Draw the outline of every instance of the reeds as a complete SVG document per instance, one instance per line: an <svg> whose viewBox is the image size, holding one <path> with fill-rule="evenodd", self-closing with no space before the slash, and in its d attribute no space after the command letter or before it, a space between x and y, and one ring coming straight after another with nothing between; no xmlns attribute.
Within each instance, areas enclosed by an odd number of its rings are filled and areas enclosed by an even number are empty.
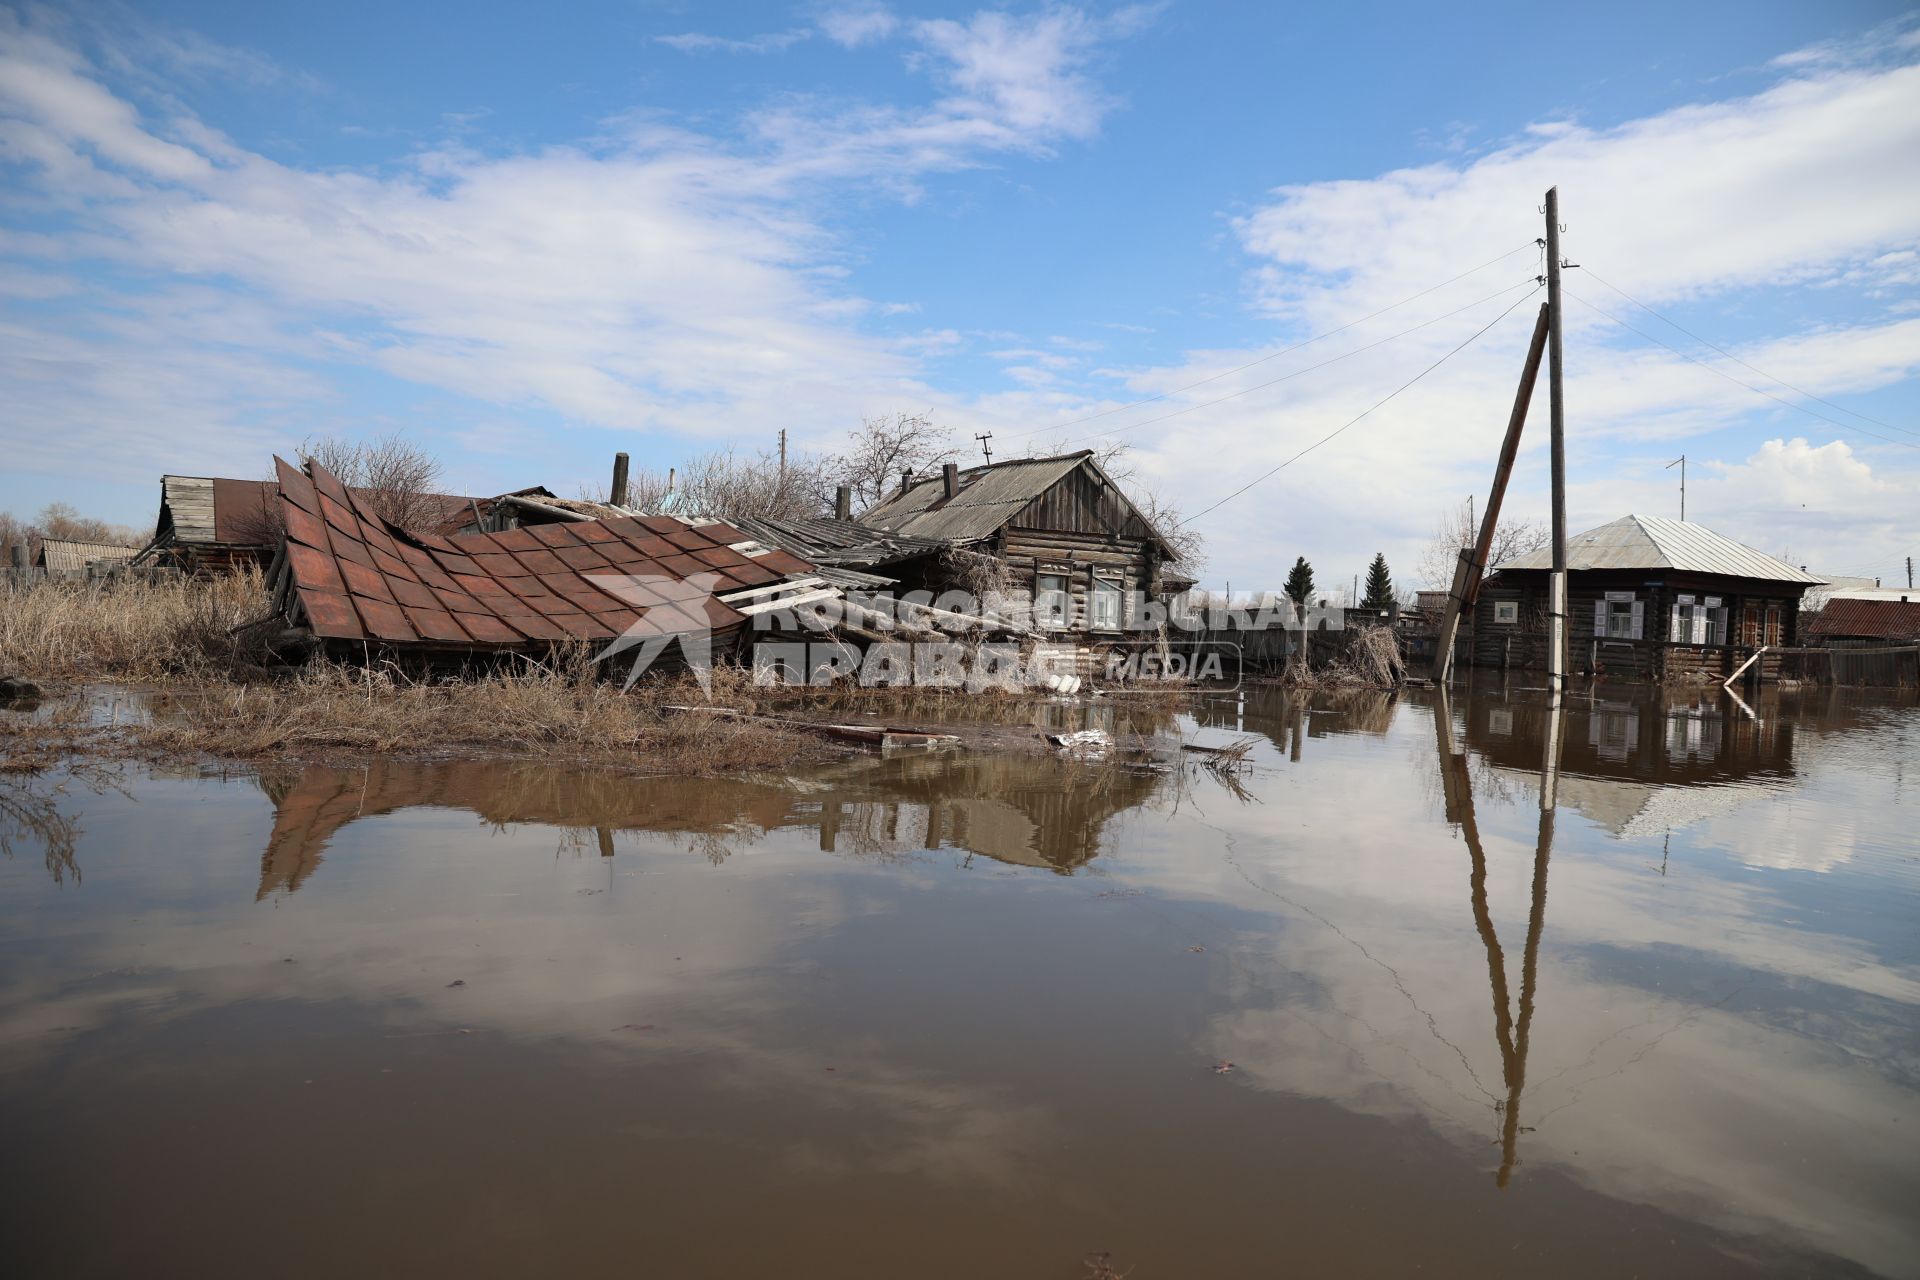
<svg viewBox="0 0 1920 1280"><path fill-rule="evenodd" d="M704 695L690 675L663 679L623 694L615 683L578 678L562 664L491 673L460 681L415 680L392 668L366 669L321 663L287 680L255 685L216 685L181 696L136 735L145 747L248 759L378 754L503 754L591 760L649 771L704 774L778 768L823 752L812 738L722 717L676 714L670 705L702 703ZM720 667L713 672L714 705L752 706L746 674Z"/></svg>
<svg viewBox="0 0 1920 1280"><path fill-rule="evenodd" d="M89 582L0 582L0 674L20 674L43 679L108 679L149 683L231 677L244 672L257 672L261 655L256 642L235 628L261 617L269 608L262 575L256 568L211 579L127 576Z"/></svg>

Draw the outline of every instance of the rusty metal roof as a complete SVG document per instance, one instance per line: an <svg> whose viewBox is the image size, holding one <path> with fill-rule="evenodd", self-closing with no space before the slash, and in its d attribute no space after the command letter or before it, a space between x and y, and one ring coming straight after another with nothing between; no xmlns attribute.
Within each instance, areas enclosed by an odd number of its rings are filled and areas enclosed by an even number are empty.
<svg viewBox="0 0 1920 1280"><path fill-rule="evenodd" d="M677 518L661 516L548 524L499 532L443 535L405 531L378 516L369 503L316 463L300 471L276 457L289 572L287 615L322 638L441 648L517 648L575 639L598 641L615 637L726 629L744 622L744 615L714 595L775 584L810 571L810 564L778 549L751 557L734 547L750 540L731 526L715 523L692 527ZM711 587L687 580L714 574Z"/></svg>
<svg viewBox="0 0 1920 1280"><path fill-rule="evenodd" d="M171 532L175 542L193 544L225 544L234 546L271 547L279 534L273 516L281 494L277 480L162 475L162 508L155 536ZM471 523L473 510L488 511L496 499L447 494L422 495L430 502L435 513L431 532L449 534ZM520 495L546 493L538 486L515 492Z"/></svg>
<svg viewBox="0 0 1920 1280"><path fill-rule="evenodd" d="M1012 460L959 471L959 491L950 501L946 496L943 475L937 472L860 517L860 523L887 531L948 542L968 542L991 536L1024 508L1092 456L1090 449L1054 457Z"/></svg>
<svg viewBox="0 0 1920 1280"><path fill-rule="evenodd" d="M1806 633L1809 638L1847 637L1894 640L1906 643L1920 642L1920 592L1910 601L1891 600L1837 599L1829 601L1807 624Z"/></svg>
<svg viewBox="0 0 1920 1280"><path fill-rule="evenodd" d="M1659 517L1630 515L1568 539L1567 556L1569 570L1673 570L1789 583L1818 584L1821 580L1790 564L1729 539L1698 524ZM1551 549L1545 547L1496 566L1496 571L1551 569Z"/></svg>

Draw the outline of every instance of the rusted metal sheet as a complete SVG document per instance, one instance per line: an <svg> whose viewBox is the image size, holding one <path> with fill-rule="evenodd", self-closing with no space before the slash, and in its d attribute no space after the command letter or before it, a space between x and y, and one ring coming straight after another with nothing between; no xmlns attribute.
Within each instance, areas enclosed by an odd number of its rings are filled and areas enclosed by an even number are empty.
<svg viewBox="0 0 1920 1280"><path fill-rule="evenodd" d="M276 459L287 550L289 617L325 639L372 640L396 647L510 649L574 638L602 642L635 627L655 635L738 628L746 616L684 579L696 574L713 574L721 591L809 574L813 566L786 552L766 549L751 557L734 547L745 539L732 525L659 517L621 517L595 522L564 522L493 533L473 532L448 536L408 532L384 520L324 469L310 463L304 473Z"/></svg>

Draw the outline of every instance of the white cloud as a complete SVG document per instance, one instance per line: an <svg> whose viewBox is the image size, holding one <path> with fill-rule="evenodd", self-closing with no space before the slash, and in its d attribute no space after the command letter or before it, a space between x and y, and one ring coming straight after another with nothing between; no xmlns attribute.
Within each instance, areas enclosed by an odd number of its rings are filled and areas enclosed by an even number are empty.
<svg viewBox="0 0 1920 1280"><path fill-rule="evenodd" d="M1438 316L1536 274L1542 192L1559 185L1568 257L1658 308L1738 295L1743 325L1768 336L1726 346L1739 358L1820 397L1839 400L1909 382L1920 369L1920 332L1910 320L1911 279L1920 237L1920 67L1882 38L1872 58L1824 59L1751 96L1694 104L1607 128L1555 119L1491 150L1364 178L1287 186L1235 219L1253 308L1283 323L1293 340L1347 323L1511 249L1513 256L1413 304L1298 352L1278 355L1289 343L1189 352L1181 362L1134 371L1115 399L1090 403L1011 390L979 401L976 414L1015 439L1143 397L1160 400L1064 428L1071 444L1117 435L1139 442L1141 466L1188 512L1210 504L1347 421L1447 352L1505 304L1497 299L1335 365L1204 408L1203 403L1303 369ZM1251 583L1300 551L1342 578L1380 550L1410 569L1442 508L1485 492L1535 306L1531 302L1475 345L1325 447L1205 519L1214 575ZM1567 310L1569 446L1578 520L1602 521L1641 508L1636 442L1661 441L1661 457L1746 458L1766 435L1806 435L1811 450L1838 441L1900 495L1913 492L1915 437L1874 425L1830 426L1737 385L1735 378L1804 405L1803 397L1667 328L1580 271L1570 271L1568 290L1697 357L1697 364L1627 333L1575 299ZM1920 503L1903 510L1836 505L1794 536L1799 558L1834 563L1920 542ZM1507 510L1521 516L1545 513L1543 389ZM1690 504L1689 513L1724 525L1724 533L1777 550L1775 515L1762 503ZM1183 391L1191 383L1268 356L1267 364ZM1812 403L1811 410L1848 424L1847 413Z"/></svg>
<svg viewBox="0 0 1920 1280"><path fill-rule="evenodd" d="M818 27L831 40L847 48L855 48L885 39L894 34L899 26L899 19L884 4L869 2L834 6L822 12L818 19Z"/></svg>
<svg viewBox="0 0 1920 1280"><path fill-rule="evenodd" d="M780 52L810 38L813 32L805 29L793 29L741 39L694 32L656 36L655 41L684 53L707 53L714 52L754 54Z"/></svg>
<svg viewBox="0 0 1920 1280"><path fill-rule="evenodd" d="M46 287L47 265L85 269L96 279L97 317L167 305L173 327L160 334L92 322L41 335L8 350L10 418L47 447L29 451L52 468L56 439L67 456L136 421L142 425L111 457L131 478L179 464L179 439L252 451L271 425L325 400L325 380L303 361L347 361L513 411L535 409L594 426L721 436L768 421L820 432L903 399L924 401L918 359L950 340L884 340L856 326L875 306L844 288L840 245L822 213L847 188L913 194L928 176L1044 149L1089 128L1099 109L1041 110L1004 67L989 93L917 106L787 100L746 119L743 143L677 128L651 115L612 121L600 137L509 154L448 146L380 171L300 168L243 148L183 111L152 117L74 39L30 14L0 17L0 157L43 211L65 217L64 230L8 232L0 247L27 264L9 269L15 297ZM1026 19L997 16L989 26L1009 46L1054 48L1030 63L1045 89L1101 37L1068 9ZM188 281L203 281L256 303L268 322L237 326L185 301ZM920 63L929 74L985 83L967 40L955 40L953 55L930 49ZM1072 74L1072 92L1090 99L1092 83ZM274 415L257 413L262 398L285 402Z"/></svg>
<svg viewBox="0 0 1920 1280"><path fill-rule="evenodd" d="M1147 21L1146 9L1128 9L1105 19L1074 9L1056 8L1025 18L998 11L982 11L964 22L941 18L916 24L916 35L958 96L948 102L948 109L958 114L992 116L1017 129L1072 138L1092 136L1114 101L1083 69L1097 47L1119 35L1131 34Z"/></svg>

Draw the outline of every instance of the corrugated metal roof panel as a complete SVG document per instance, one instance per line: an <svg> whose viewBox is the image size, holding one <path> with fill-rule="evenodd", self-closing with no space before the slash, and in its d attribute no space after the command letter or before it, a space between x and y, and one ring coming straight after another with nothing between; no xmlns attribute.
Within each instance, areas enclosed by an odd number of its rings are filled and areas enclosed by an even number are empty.
<svg viewBox="0 0 1920 1280"><path fill-rule="evenodd" d="M1809 638L1844 637L1884 639L1906 643L1920 641L1920 597L1913 601L1841 599L1832 600L1807 624L1806 633Z"/></svg>
<svg viewBox="0 0 1920 1280"><path fill-rule="evenodd" d="M392 524L315 462L302 473L277 459L292 588L307 625L320 637L391 643L494 647L543 645L566 636L588 639L738 626L745 616L713 596L812 575L812 565L782 550L742 550L753 546L741 531L727 524L652 517L557 523L495 534L419 535ZM527 532L540 548L527 549Z"/></svg>
<svg viewBox="0 0 1920 1280"><path fill-rule="evenodd" d="M863 515L860 522L883 530L952 542L974 541L989 536L1092 455L1090 450L1057 457L1008 461L961 471L959 492L948 501L941 474L915 483L907 492Z"/></svg>
<svg viewBox="0 0 1920 1280"><path fill-rule="evenodd" d="M42 539L40 561L50 573L83 573L90 562L99 561L119 562L129 560L138 554L138 549L120 545L59 539Z"/></svg>
<svg viewBox="0 0 1920 1280"><path fill-rule="evenodd" d="M1631 515L1567 539L1569 570L1665 569L1780 582L1815 584L1821 581L1790 564L1729 539L1698 524L1659 517ZM1543 548L1495 567L1499 570L1546 570L1551 568L1551 548Z"/></svg>

